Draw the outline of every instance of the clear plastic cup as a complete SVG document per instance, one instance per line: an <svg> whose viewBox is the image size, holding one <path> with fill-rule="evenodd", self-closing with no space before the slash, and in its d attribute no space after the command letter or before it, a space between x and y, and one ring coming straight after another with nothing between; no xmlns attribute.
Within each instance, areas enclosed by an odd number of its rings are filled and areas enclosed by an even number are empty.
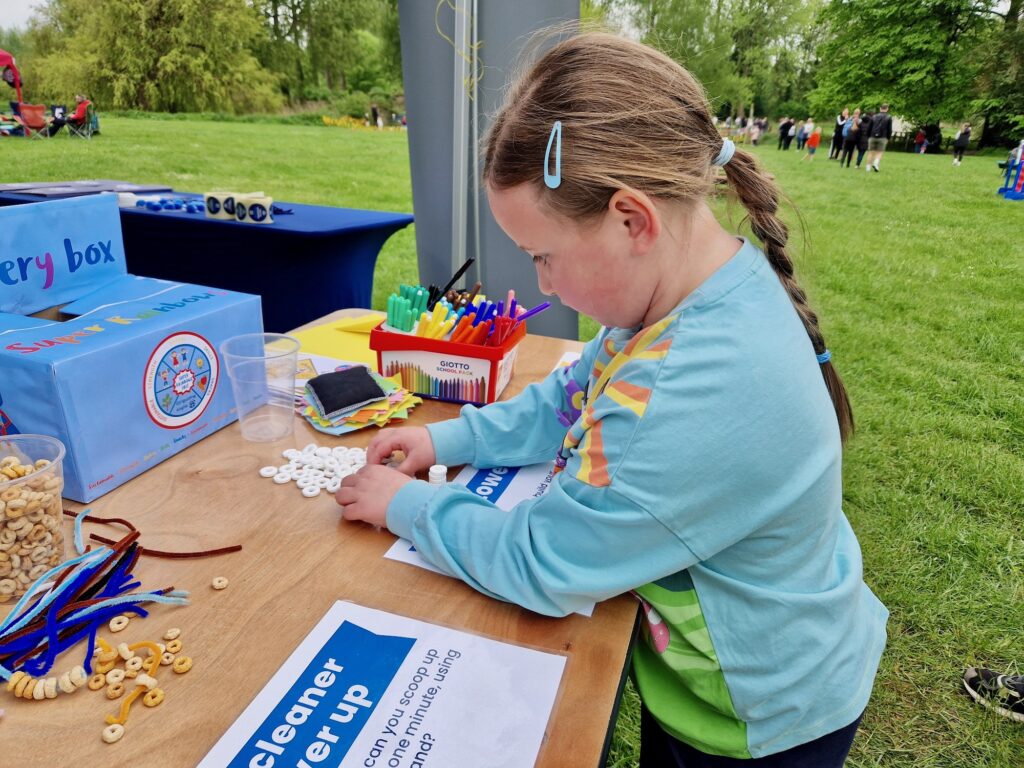
<svg viewBox="0 0 1024 768"><path fill-rule="evenodd" d="M44 435L23 434L0 437L0 604L18 598L44 574L64 561L64 544L62 502L64 446L60 440Z"/></svg>
<svg viewBox="0 0 1024 768"><path fill-rule="evenodd" d="M222 342L220 349L232 388L243 438L255 442L271 442L293 435L295 417L294 383L297 366L298 340L290 336L270 333L255 333L236 336Z"/></svg>

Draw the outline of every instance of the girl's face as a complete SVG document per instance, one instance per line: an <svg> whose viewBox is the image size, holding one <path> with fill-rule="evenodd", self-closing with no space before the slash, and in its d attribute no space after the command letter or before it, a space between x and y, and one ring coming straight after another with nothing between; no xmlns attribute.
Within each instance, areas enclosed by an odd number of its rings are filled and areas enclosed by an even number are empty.
<svg viewBox="0 0 1024 768"><path fill-rule="evenodd" d="M651 301L651 284L645 272L645 259L631 260L629 237L621 223L610 214L582 225L542 208L536 191L527 183L498 191L489 185L487 189L490 206L497 222L509 237L532 258L540 290L544 295L556 295L563 304L608 326L631 327L641 324Z"/></svg>

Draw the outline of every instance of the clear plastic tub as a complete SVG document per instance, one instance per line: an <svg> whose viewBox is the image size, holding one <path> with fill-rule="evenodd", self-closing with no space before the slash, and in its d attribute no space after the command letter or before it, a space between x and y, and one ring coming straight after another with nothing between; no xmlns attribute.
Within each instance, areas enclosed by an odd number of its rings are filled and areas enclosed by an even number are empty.
<svg viewBox="0 0 1024 768"><path fill-rule="evenodd" d="M47 436L26 434L0 437L0 604L20 597L43 573L64 561L64 544L62 502L64 445L58 440Z"/></svg>

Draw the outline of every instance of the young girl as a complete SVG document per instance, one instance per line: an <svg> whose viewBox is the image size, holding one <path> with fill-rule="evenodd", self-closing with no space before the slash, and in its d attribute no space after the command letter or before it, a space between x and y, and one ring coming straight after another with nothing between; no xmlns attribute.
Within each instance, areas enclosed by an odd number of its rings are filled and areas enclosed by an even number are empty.
<svg viewBox="0 0 1024 768"><path fill-rule="evenodd" d="M367 465L336 493L345 518L389 526L436 566L487 594L548 615L564 616L592 601L630 592L641 600L647 625L633 657L633 676L643 704L642 766L841 766L869 697L885 637L886 610L863 583L859 546L841 508L841 438L852 430L852 414L814 313L794 277L785 224L776 216L779 194L751 156L717 134L702 87L678 64L648 47L607 34L587 34L556 44L511 90L486 139L484 174L492 211L505 232L532 258L541 290L605 325L574 367L557 371L509 400L478 409L466 406L457 420L380 432L369 445ZM553 459L562 470L546 494L505 513L459 485L432 486L409 476L436 462L484 467L526 465ZM712 191L718 165L749 215L761 248L722 229L705 201ZM397 449L406 454L397 471L380 465Z"/></svg>
<svg viewBox="0 0 1024 768"><path fill-rule="evenodd" d="M807 151L802 159L806 159L813 161L814 156L820 144L821 136L822 131L820 127L816 127L806 142Z"/></svg>

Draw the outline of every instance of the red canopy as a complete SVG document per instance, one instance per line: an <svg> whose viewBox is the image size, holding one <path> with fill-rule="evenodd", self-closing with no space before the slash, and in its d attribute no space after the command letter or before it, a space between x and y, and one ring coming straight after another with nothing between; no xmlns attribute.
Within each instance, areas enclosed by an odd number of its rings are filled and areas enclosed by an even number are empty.
<svg viewBox="0 0 1024 768"><path fill-rule="evenodd" d="M12 84L16 91L17 95L17 100L20 104L22 100L21 81L20 74L16 66L14 56L0 48L0 73L9 68L13 76L13 82Z"/></svg>

